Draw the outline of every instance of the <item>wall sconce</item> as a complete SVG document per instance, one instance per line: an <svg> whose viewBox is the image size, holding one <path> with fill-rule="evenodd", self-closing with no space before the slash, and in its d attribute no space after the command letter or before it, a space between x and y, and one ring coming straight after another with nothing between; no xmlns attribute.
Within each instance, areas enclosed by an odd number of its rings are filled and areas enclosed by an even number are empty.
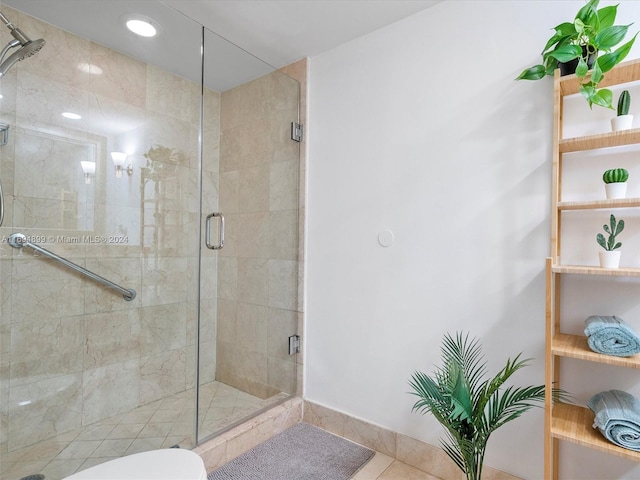
<svg viewBox="0 0 640 480"><path fill-rule="evenodd" d="M123 166L125 161L127 157L127 154L123 152L111 152L112 159L115 166L116 176L118 178L122 177ZM133 168L131 164L125 168L130 177L133 173Z"/></svg>
<svg viewBox="0 0 640 480"><path fill-rule="evenodd" d="M96 168L96 164L95 162L85 161L81 161L81 166L84 173L85 179L85 183L87 184L91 184L91 177L96 175L95 174Z"/></svg>

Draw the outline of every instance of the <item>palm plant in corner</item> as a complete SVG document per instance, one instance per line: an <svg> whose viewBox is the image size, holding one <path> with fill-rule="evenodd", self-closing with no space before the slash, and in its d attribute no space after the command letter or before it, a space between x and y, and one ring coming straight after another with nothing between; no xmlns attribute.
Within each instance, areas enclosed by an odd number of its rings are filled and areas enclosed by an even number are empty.
<svg viewBox="0 0 640 480"><path fill-rule="evenodd" d="M492 378L485 380L486 368L479 341L457 332L455 339L446 333L441 348L443 366L435 370L432 378L419 371L412 376L410 384L414 391L410 393L419 397L411 410L421 413L431 413L447 431L447 439L441 441L443 450L465 474L468 480L480 480L487 443L491 433L504 424L519 417L533 406L544 405L545 395L545 386L510 387L501 390L505 383L515 372L528 365L528 359L521 359L521 353L513 359L507 359L506 365ZM567 397L565 393L554 388L551 396L556 400Z"/></svg>

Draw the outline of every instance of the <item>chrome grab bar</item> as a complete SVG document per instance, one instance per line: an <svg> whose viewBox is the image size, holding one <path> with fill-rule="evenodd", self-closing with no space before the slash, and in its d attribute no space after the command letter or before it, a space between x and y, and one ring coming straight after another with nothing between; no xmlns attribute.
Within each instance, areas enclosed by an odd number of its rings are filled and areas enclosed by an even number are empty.
<svg viewBox="0 0 640 480"><path fill-rule="evenodd" d="M136 291L133 289L126 289L78 265L36 244L29 242L26 236L20 233L15 233L9 236L8 242L12 247L17 248L27 247L50 258L59 262L75 271L80 273L104 285L121 293L125 301L132 301L136 296Z"/></svg>
<svg viewBox="0 0 640 480"><path fill-rule="evenodd" d="M215 212L208 215L206 218L205 226L206 224L205 243L208 248L214 250L219 250L223 248L224 244L224 215L219 212ZM210 219L217 216L220 220L219 233L219 240L217 245L212 245L210 242Z"/></svg>

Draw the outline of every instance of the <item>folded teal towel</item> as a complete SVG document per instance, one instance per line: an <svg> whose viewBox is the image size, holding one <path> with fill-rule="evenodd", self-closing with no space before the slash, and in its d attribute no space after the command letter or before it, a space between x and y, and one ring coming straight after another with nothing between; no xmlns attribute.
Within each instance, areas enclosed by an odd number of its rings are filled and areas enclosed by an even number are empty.
<svg viewBox="0 0 640 480"><path fill-rule="evenodd" d="M595 394L587 403L588 407L596 414L593 427L598 429L609 441L621 447L640 452L640 401L632 395L626 392L617 390L611 390Z"/></svg>
<svg viewBox="0 0 640 480"><path fill-rule="evenodd" d="M588 345L594 352L616 356L627 357L640 353L640 338L630 326L625 321L618 317L612 316L590 316L585 321L586 328L584 332L588 339Z"/></svg>

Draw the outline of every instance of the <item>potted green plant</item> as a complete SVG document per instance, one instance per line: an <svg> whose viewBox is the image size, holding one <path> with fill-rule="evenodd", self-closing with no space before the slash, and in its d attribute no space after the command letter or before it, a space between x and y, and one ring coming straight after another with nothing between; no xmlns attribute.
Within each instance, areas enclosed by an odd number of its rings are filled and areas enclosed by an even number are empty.
<svg viewBox="0 0 640 480"><path fill-rule="evenodd" d="M616 242L616 237L624 230L624 220L620 219L618 222L612 213L611 213L609 225L605 224L603 226L604 231L608 234L608 238L605 240L603 233L598 233L596 238L597 242L604 250L599 252L600 266L604 268L618 268L620 260L621 253L618 249L622 246L622 242Z"/></svg>
<svg viewBox="0 0 640 480"><path fill-rule="evenodd" d="M605 171L602 178L605 185L606 199L613 199L626 198L627 182L629 175L628 171L623 168L616 168L614 169L610 169Z"/></svg>
<svg viewBox="0 0 640 480"><path fill-rule="evenodd" d="M597 9L600 0L589 0L578 12L573 21L560 24L554 28L555 32L546 44L542 52L543 63L526 69L516 79L537 80L554 73L559 64L577 60L575 74L580 80L580 91L592 108L593 104L613 109L612 100L613 96L611 90L598 87L605 74L626 57L634 42L637 34L629 41L614 50L624 39L630 25L614 25L618 5ZM587 75L591 67L588 63L590 57L593 62L591 74Z"/></svg>
<svg viewBox="0 0 640 480"><path fill-rule="evenodd" d="M611 123L612 131L619 131L631 129L633 124L633 115L629 114L630 102L631 98L628 90L623 90L618 98L617 109L616 111L617 115L611 119Z"/></svg>
<svg viewBox="0 0 640 480"><path fill-rule="evenodd" d="M486 366L479 341L461 333L457 333L454 339L450 334L445 334L441 348L443 366L435 370L432 378L417 370L413 375L409 385L414 389L410 393L419 397L411 410L421 413L431 413L447 431L447 439L440 442L444 451L464 473L468 480L480 480L487 443L491 433L504 424L517 418L534 406L541 406L545 399L545 385L521 387L510 386L501 391L502 387L513 374L528 364L529 360L520 358L520 353L513 359L507 359L506 365L492 379L486 379ZM558 389L553 389L552 398L556 400L568 397L566 393Z"/></svg>

